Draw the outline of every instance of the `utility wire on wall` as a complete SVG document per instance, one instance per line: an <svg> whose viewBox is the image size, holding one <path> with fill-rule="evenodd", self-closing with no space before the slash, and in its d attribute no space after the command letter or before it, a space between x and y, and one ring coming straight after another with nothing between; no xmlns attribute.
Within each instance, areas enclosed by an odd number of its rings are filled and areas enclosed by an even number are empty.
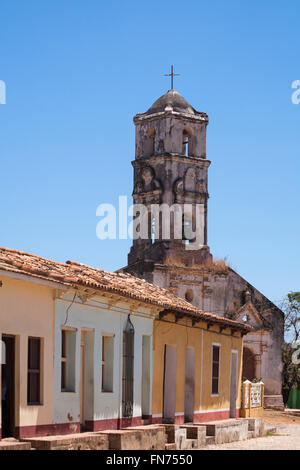
<svg viewBox="0 0 300 470"><path fill-rule="evenodd" d="M72 300L68 307L67 306L66 312L66 316L65 321L63 325L64 326L65 326L68 320L68 317L69 311L75 300L77 293L75 292Z"/></svg>

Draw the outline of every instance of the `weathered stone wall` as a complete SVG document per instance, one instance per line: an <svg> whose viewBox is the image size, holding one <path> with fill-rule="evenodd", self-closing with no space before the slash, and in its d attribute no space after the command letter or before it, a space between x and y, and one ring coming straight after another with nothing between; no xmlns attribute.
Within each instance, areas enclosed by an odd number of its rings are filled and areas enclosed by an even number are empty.
<svg viewBox="0 0 300 470"><path fill-rule="evenodd" d="M149 145L149 138L155 137L155 154L169 153L174 154L182 154L182 136L184 131L188 132L191 137L190 155L197 157L206 157L206 127L207 123L193 118L176 117L171 114L164 119L152 118L148 118L140 123L136 120L136 159L148 156L152 149Z"/></svg>

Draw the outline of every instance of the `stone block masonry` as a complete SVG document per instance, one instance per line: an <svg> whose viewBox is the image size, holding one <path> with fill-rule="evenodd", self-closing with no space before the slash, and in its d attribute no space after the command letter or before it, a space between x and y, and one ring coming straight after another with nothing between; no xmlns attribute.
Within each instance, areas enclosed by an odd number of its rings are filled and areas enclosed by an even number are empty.
<svg viewBox="0 0 300 470"><path fill-rule="evenodd" d="M27 438L23 440L25 444L26 443L33 448L39 450L109 450L109 443L107 435L103 434L91 433L81 433L79 434L75 434L60 436L51 436L35 438Z"/></svg>

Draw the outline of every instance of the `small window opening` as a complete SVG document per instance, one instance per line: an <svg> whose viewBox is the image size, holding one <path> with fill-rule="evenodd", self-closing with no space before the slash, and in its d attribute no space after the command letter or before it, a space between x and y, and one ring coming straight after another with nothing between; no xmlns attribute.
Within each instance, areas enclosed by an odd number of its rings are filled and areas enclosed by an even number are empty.
<svg viewBox="0 0 300 470"><path fill-rule="evenodd" d="M146 143L146 155L150 156L155 154L157 150L156 147L155 129L150 129L147 134Z"/></svg>
<svg viewBox="0 0 300 470"><path fill-rule="evenodd" d="M156 242L156 226L157 228L156 219L154 215L151 220L151 238L152 244Z"/></svg>
<svg viewBox="0 0 300 470"><path fill-rule="evenodd" d="M152 138L152 153L155 154L157 150L156 148L156 144L155 133Z"/></svg>
<svg viewBox="0 0 300 470"><path fill-rule="evenodd" d="M75 366L76 344L76 331L62 330L61 335L61 392L75 392Z"/></svg>
<svg viewBox="0 0 300 470"><path fill-rule="evenodd" d="M114 336L102 336L102 392L113 392L113 374L114 352Z"/></svg>
<svg viewBox="0 0 300 470"><path fill-rule="evenodd" d="M194 298L194 294L192 289L188 289L185 294L185 298L188 302L192 302Z"/></svg>
<svg viewBox="0 0 300 470"><path fill-rule="evenodd" d="M193 241L194 241L195 237L195 235L193 232L193 218L191 214L184 214L183 216L182 233L182 241L183 239L186 245L187 245Z"/></svg>
<svg viewBox="0 0 300 470"><path fill-rule="evenodd" d="M213 345L212 354L212 395L218 395L219 393L219 378L220 358L220 346L218 345Z"/></svg>
<svg viewBox="0 0 300 470"><path fill-rule="evenodd" d="M27 401L28 405L39 405L41 401L41 338L28 337L28 371L27 394Z"/></svg>
<svg viewBox="0 0 300 470"><path fill-rule="evenodd" d="M190 154L190 137L187 131L184 131L183 134L183 155L185 156L189 156Z"/></svg>

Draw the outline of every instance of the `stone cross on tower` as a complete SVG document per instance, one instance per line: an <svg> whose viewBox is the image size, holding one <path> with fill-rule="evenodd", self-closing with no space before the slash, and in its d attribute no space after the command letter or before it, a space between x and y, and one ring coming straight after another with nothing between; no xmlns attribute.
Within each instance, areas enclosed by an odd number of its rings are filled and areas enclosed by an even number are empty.
<svg viewBox="0 0 300 470"><path fill-rule="evenodd" d="M171 73L169 74L164 74L164 76L172 77L171 78L171 90L173 90L173 80L174 76L180 76L180 74L174 74L173 69L173 65L171 65Z"/></svg>

